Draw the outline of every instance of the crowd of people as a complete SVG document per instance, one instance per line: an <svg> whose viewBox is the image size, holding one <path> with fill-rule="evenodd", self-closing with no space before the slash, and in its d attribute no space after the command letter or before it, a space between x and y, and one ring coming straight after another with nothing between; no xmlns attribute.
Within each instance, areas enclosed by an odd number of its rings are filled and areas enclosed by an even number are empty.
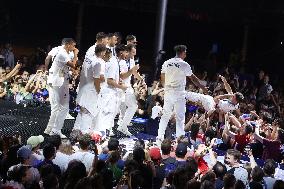
<svg viewBox="0 0 284 189"><path fill-rule="evenodd" d="M44 64L36 66L34 74L26 70L22 61L13 65L10 51L3 51L4 66L0 68L0 98L25 105L51 105L51 114L49 122L44 132L48 136L31 136L23 145L17 136L0 142L2 188L114 188L203 188L229 189L234 188L258 188L273 189L284 188L282 165L284 157L284 149L283 94L280 87L270 83L268 74L261 70L255 78L252 74L237 71L229 66L217 73L204 72L196 74L190 64L184 61L187 55L187 48L183 45L175 45L175 57L164 62L161 71L161 78L153 81L148 87L144 75L139 73L139 66L134 60L136 53L137 38L132 35L127 36L125 45L121 43L120 36L116 33L106 34L101 32L96 35L96 43L88 49L82 63L78 64L78 50L75 46L76 42L70 38L63 38L62 45L54 48L47 54ZM145 126L156 128L156 141L146 141L136 138L131 148L127 147L115 138L114 125L115 116L118 116L118 130L127 137L132 136L128 129L134 116L147 118L149 124ZM60 132L69 110L77 108L78 112L72 133L69 138Z"/></svg>

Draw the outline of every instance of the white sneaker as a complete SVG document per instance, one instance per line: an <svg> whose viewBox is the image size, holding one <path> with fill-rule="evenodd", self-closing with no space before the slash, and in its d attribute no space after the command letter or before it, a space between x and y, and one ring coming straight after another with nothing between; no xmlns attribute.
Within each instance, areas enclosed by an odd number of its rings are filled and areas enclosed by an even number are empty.
<svg viewBox="0 0 284 189"><path fill-rule="evenodd" d="M124 129L120 127L118 127L117 130L128 136L132 136L132 135L127 128L125 129Z"/></svg>
<svg viewBox="0 0 284 189"><path fill-rule="evenodd" d="M44 134L45 134L49 135L52 129L51 127L46 127L45 131L44 129Z"/></svg>
<svg viewBox="0 0 284 189"><path fill-rule="evenodd" d="M58 135L62 138L67 138L64 134L63 135L61 131L52 131L49 133L50 136L54 135Z"/></svg>
<svg viewBox="0 0 284 189"><path fill-rule="evenodd" d="M68 113L65 119L71 120L74 119L76 119Z"/></svg>

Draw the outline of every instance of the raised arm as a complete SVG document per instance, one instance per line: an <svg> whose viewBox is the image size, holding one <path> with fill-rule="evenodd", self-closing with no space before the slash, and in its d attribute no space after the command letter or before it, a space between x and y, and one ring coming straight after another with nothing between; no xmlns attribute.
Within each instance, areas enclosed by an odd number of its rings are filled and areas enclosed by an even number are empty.
<svg viewBox="0 0 284 189"><path fill-rule="evenodd" d="M203 90L203 91L206 95L208 92L207 88L201 84L199 78L198 78L193 74L190 76L189 77L194 84L195 85Z"/></svg>
<svg viewBox="0 0 284 189"><path fill-rule="evenodd" d="M31 83L32 83L37 75L38 72L30 78L25 86L25 91L28 91L29 93Z"/></svg>
<svg viewBox="0 0 284 189"><path fill-rule="evenodd" d="M229 118L232 123L239 128L243 127L242 126L238 119L237 120L237 116L236 118L233 114L229 114Z"/></svg>
<svg viewBox="0 0 284 189"><path fill-rule="evenodd" d="M263 143L263 141L264 137L260 136L259 131L260 133L259 129L259 125L258 124L255 128L254 138L260 142Z"/></svg>
<svg viewBox="0 0 284 189"><path fill-rule="evenodd" d="M141 73L137 72L137 70L133 72L134 77L139 80L142 80L144 78L139 74Z"/></svg>
<svg viewBox="0 0 284 189"><path fill-rule="evenodd" d="M226 77L224 77L220 75L219 76L221 79L224 85L225 89L226 90L228 94L233 94L233 92L230 86L225 78Z"/></svg>
<svg viewBox="0 0 284 189"><path fill-rule="evenodd" d="M186 124L184 128L184 131L188 132L189 131L190 131L192 123L193 125L195 115L192 115L192 116L188 122Z"/></svg>
<svg viewBox="0 0 284 189"><path fill-rule="evenodd" d="M13 70L10 71L4 78L4 79L1 80L3 81L0 80L2 82L3 82L10 79L11 78L18 73L21 66L18 62L15 67L14 66Z"/></svg>
<svg viewBox="0 0 284 189"><path fill-rule="evenodd" d="M79 51L76 47L73 52L74 52L74 57L71 61L67 62L67 66L68 66L72 68L76 69L76 63L78 59L78 53Z"/></svg>

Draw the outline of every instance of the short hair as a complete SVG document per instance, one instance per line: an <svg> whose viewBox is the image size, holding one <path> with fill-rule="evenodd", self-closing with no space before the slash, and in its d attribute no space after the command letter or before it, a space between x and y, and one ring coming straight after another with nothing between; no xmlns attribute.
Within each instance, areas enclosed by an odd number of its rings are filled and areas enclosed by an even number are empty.
<svg viewBox="0 0 284 189"><path fill-rule="evenodd" d="M240 161L241 155L240 151L233 149L228 149L227 152L227 154L233 156L235 160Z"/></svg>
<svg viewBox="0 0 284 189"><path fill-rule="evenodd" d="M161 150L163 155L167 155L170 154L172 146L171 144L171 140L167 139L164 139L161 144Z"/></svg>
<svg viewBox="0 0 284 189"><path fill-rule="evenodd" d="M182 187L186 186L186 184L188 180L188 174L187 176L185 167L176 167L178 168L174 171L173 180L173 185L177 188L184 188Z"/></svg>
<svg viewBox="0 0 284 189"><path fill-rule="evenodd" d="M205 181L201 183L200 189L215 189L215 184L207 180L205 180Z"/></svg>
<svg viewBox="0 0 284 189"><path fill-rule="evenodd" d="M102 40L102 39L107 37L107 35L103 32L98 32L96 35L96 39L97 41Z"/></svg>
<svg viewBox="0 0 284 189"><path fill-rule="evenodd" d="M244 97L242 93L238 92L236 92L235 95L237 102L240 102L244 100Z"/></svg>
<svg viewBox="0 0 284 189"><path fill-rule="evenodd" d="M102 52L105 51L107 50L105 49L107 49L105 45L101 44L97 44L95 48L95 54L97 55Z"/></svg>
<svg viewBox="0 0 284 189"><path fill-rule="evenodd" d="M238 179L235 183L235 188L238 189L246 189L246 186L243 181L239 180Z"/></svg>
<svg viewBox="0 0 284 189"><path fill-rule="evenodd" d="M174 48L174 50L176 53L178 55L186 51L187 49L188 48L184 45L176 45Z"/></svg>
<svg viewBox="0 0 284 189"><path fill-rule="evenodd" d="M132 44L128 44L127 46L126 44L126 49L129 53L134 47L136 50L136 46Z"/></svg>
<svg viewBox="0 0 284 189"><path fill-rule="evenodd" d="M201 184L199 180L198 182L196 179L192 179L188 181L187 184L187 189L200 189Z"/></svg>
<svg viewBox="0 0 284 189"><path fill-rule="evenodd" d="M185 167L186 170L189 178L190 179L194 178L195 175L198 170L198 164L196 160L192 157L190 157L187 159L187 163Z"/></svg>
<svg viewBox="0 0 284 189"><path fill-rule="evenodd" d="M109 151L113 151L118 150L119 145L119 141L117 139L113 138L111 138L108 142L108 147Z"/></svg>
<svg viewBox="0 0 284 189"><path fill-rule="evenodd" d="M219 162L218 162L213 166L213 170L216 175L217 178L219 178L223 179L224 175L227 173L227 169L225 165Z"/></svg>
<svg viewBox="0 0 284 189"><path fill-rule="evenodd" d="M89 147L91 140L91 136L89 134L85 134L83 135L79 138L79 142L80 148L85 150L86 149Z"/></svg>
<svg viewBox="0 0 284 189"><path fill-rule="evenodd" d="M253 133L254 129L255 128L251 125L246 125L245 129L245 133L248 134Z"/></svg>
<svg viewBox="0 0 284 189"><path fill-rule="evenodd" d="M251 174L252 180L258 182L262 181L264 176L264 173L262 169L258 166L257 166L253 168Z"/></svg>
<svg viewBox="0 0 284 189"><path fill-rule="evenodd" d="M47 140L49 144L50 143L55 146L58 151L59 147L60 146L62 141L60 136L58 135L54 135L50 136Z"/></svg>
<svg viewBox="0 0 284 189"><path fill-rule="evenodd" d="M112 152L111 152L109 157L108 160L110 163L116 163L120 158L120 153L118 151L114 151Z"/></svg>
<svg viewBox="0 0 284 189"><path fill-rule="evenodd" d="M136 36L134 35L127 35L126 37L126 41L130 41L136 39Z"/></svg>
<svg viewBox="0 0 284 189"><path fill-rule="evenodd" d="M211 182L215 182L216 178L216 174L211 170L207 172L201 177L201 182L205 182L203 181L207 180Z"/></svg>
<svg viewBox="0 0 284 189"><path fill-rule="evenodd" d="M56 188L56 187L59 183L57 176L53 173L49 174L45 177L43 179L42 177L43 187L46 188Z"/></svg>
<svg viewBox="0 0 284 189"><path fill-rule="evenodd" d="M62 45L65 45L66 41L66 38L63 38L61 42Z"/></svg>
<svg viewBox="0 0 284 189"><path fill-rule="evenodd" d="M109 33L105 35L107 35L107 37L111 38L109 37L117 36L113 33Z"/></svg>
<svg viewBox="0 0 284 189"><path fill-rule="evenodd" d="M72 38L64 38L65 40L65 44L64 42L65 45L68 44L76 43L76 41Z"/></svg>
<svg viewBox="0 0 284 189"><path fill-rule="evenodd" d="M136 171L132 171L129 175L129 176L131 179L131 188L135 189L138 188L136 189L140 188L144 188L145 187L142 187L146 185L144 175L140 170L134 170Z"/></svg>
<svg viewBox="0 0 284 189"><path fill-rule="evenodd" d="M53 156L55 155L56 151L55 147L54 145L49 143L50 144L46 144L43 149L43 155L45 159L49 159Z"/></svg>
<svg viewBox="0 0 284 189"><path fill-rule="evenodd" d="M276 180L273 186L273 189L283 189L284 187L284 181L280 180Z"/></svg>
<svg viewBox="0 0 284 189"><path fill-rule="evenodd" d="M236 182L236 179L234 175L229 173L225 174L225 175L223 179L224 183L224 189L226 189L233 188Z"/></svg>
<svg viewBox="0 0 284 189"><path fill-rule="evenodd" d="M144 149L145 149L145 144L144 140L140 139L139 139L135 142L134 147L135 148L136 147L140 147Z"/></svg>
<svg viewBox="0 0 284 189"><path fill-rule="evenodd" d="M123 51L127 51L126 48L127 47L123 44L120 44L115 47L115 51L117 55L121 52Z"/></svg>
<svg viewBox="0 0 284 189"><path fill-rule="evenodd" d="M143 162L145 159L145 152L143 148L139 147L135 148L134 147L133 154L133 158L136 162L137 160L137 163L143 163Z"/></svg>

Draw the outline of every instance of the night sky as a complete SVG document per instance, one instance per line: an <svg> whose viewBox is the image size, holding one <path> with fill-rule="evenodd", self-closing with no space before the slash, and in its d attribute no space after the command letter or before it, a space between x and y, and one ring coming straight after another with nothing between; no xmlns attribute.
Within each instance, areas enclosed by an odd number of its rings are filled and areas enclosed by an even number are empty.
<svg viewBox="0 0 284 189"><path fill-rule="evenodd" d="M208 0L199 1L195 0L169 0L168 13L166 23L165 44L164 46L167 53L164 58L173 56L172 48L175 44L182 43L188 45L189 49L189 60L195 64L208 58L208 53L211 49L213 44L218 44L218 56L221 64L226 64L230 52L240 50L242 46L244 29L244 23L249 23L248 57L248 61L252 68L258 67L270 69L270 72L275 72L276 68L280 68L283 61L284 48L279 44L283 40L284 45L284 14L280 10L279 1L268 3L270 1L262 1L262 5L256 1L229 1L222 0L213 2ZM39 46L45 48L49 43L53 46L58 45L63 37L76 37L76 29L78 5L66 0L48 0L50 1L33 0L27 1L5 0L1 6L0 11L0 43L11 42L14 46L35 47ZM153 0L151 11L131 10L117 8L115 5L106 7L99 6L94 3L86 5L84 12L82 40L80 50L82 54L95 42L95 37L96 33L101 31L110 32L120 32L124 37L128 34L133 34L137 36L139 43L138 52L142 63L149 66L153 65L153 53L155 41L155 36L157 9L157 2ZM181 10L174 4L182 1L186 2ZM140 2L144 2L139 0L123 0L123 2ZM199 15L199 18L193 18L193 14ZM284 3L280 4L284 9Z"/></svg>

